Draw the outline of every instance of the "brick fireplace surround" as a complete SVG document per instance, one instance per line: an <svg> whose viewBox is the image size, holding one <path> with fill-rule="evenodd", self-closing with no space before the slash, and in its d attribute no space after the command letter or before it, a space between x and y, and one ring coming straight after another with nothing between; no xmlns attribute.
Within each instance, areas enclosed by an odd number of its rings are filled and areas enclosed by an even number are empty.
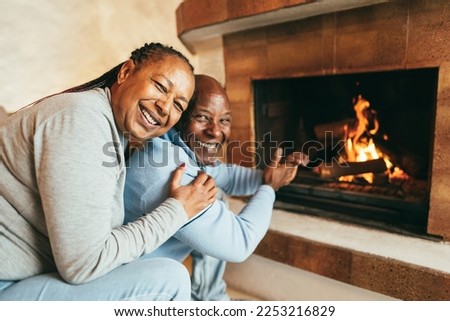
<svg viewBox="0 0 450 321"><path fill-rule="evenodd" d="M399 0L333 13L325 14L223 35L226 88L232 103L233 119L232 140L245 141L254 140L253 95L252 80L259 79L311 76L430 67L439 67L436 120L433 147L430 205L428 224L428 233L442 237L445 242L450 241L450 150L450 35L450 2L442 0ZM364 288L405 300L450 300L450 274L382 257L354 252L330 245L313 242L270 230L256 251L259 255ZM207 5L201 10L195 9L189 4L200 2L187 0L177 10L178 27L180 39L185 31L194 30L211 24L293 5L299 7L315 1L272 1L269 9L267 2L250 1L253 7L242 7L237 11L239 0L217 1L213 7L208 0L203 1ZM235 163L247 155L228 155ZM297 257L292 255L293 250L297 251Z"/></svg>

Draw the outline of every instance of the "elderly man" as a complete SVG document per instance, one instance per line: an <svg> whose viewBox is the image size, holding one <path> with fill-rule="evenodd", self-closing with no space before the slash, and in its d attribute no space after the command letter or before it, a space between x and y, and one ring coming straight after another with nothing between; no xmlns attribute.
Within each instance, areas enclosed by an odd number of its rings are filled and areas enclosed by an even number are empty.
<svg viewBox="0 0 450 321"><path fill-rule="evenodd" d="M224 199L218 199L200 216L186 224L170 239L146 257L169 257L181 261L193 252L192 296L193 300L224 300L228 299L222 277L226 261L240 262L244 260L252 253L267 231L270 223L275 195L275 190L290 183L296 175L297 167L301 162L300 157L291 157L289 161L281 162L281 150L278 150L273 161L263 170L252 169L232 164L224 164L217 160L218 154L230 136L232 116L229 100L224 89L216 79L205 75L196 75L196 89L187 109L175 128L162 137L147 142L143 149L130 156L125 195L126 221L135 221L140 213L150 211L167 197L169 177L172 169L182 163L186 164L184 183L190 182L200 169L215 178L217 186L227 195L252 195L247 205L237 215L229 210ZM163 191L156 196L155 190Z"/></svg>

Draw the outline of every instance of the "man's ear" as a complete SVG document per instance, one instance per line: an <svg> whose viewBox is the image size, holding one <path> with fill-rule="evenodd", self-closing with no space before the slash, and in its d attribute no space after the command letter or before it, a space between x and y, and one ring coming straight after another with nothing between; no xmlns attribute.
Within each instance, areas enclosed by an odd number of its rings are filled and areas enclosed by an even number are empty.
<svg viewBox="0 0 450 321"><path fill-rule="evenodd" d="M119 85L125 81L132 72L136 66L135 63L130 59L123 64L117 76L117 82Z"/></svg>

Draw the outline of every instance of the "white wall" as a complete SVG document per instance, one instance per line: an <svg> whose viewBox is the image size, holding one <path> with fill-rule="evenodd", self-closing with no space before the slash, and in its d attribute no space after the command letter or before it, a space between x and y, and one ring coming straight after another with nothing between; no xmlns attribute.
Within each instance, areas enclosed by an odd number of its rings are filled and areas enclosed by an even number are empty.
<svg viewBox="0 0 450 321"><path fill-rule="evenodd" d="M141 46L146 42L160 42L174 46L189 58L197 71L208 72L197 68L199 59L195 56L191 55L177 37L175 12L182 0L26 0L0 0L0 51L2 56L0 60L0 105L11 112L43 96L86 82L100 75L121 62L129 58L131 51Z"/></svg>

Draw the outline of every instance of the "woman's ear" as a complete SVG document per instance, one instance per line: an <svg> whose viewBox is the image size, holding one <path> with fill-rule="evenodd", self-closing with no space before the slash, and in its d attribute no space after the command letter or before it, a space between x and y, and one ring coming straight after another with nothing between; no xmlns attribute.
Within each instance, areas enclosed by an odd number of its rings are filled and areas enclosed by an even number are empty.
<svg viewBox="0 0 450 321"><path fill-rule="evenodd" d="M123 64L117 76L117 82L119 85L125 81L132 72L134 70L135 66L134 62L130 59L123 63Z"/></svg>

